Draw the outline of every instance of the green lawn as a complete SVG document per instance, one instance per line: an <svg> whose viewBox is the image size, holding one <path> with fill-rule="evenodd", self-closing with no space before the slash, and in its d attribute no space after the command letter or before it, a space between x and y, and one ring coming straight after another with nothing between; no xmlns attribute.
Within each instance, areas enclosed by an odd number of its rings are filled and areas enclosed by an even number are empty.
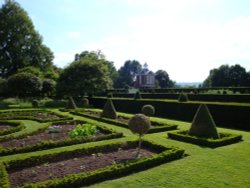
<svg viewBox="0 0 250 188"><path fill-rule="evenodd" d="M101 188L106 187L110 188L114 187L125 188L149 187L152 188L161 187L192 188L197 187L206 188L214 187L216 188L221 187L244 188L250 187L250 133L248 132L218 128L219 132L228 132L243 135L243 141L238 143L214 149L208 148L173 140L167 139L167 132L156 133L152 134L147 134L143 139L151 140L157 143L168 146L177 146L184 149L187 156L182 159L168 163L162 165L148 170L117 179L88 186L92 188ZM77 147L92 145L97 145L121 140L133 139L135 138L128 129L102 123L101 124L118 131L122 131L127 138L124 138L93 143L89 143L78 145L61 148L52 149L56 151ZM29 155L38 155L47 151L40 151L27 154L22 154L0 157L0 160L9 160L15 158L23 157ZM165 120L157 118L170 124L177 124L180 129L188 129L190 125L189 123L170 120ZM70 115L65 112L59 112L59 110L52 110L61 114ZM86 119L78 116L74 116L75 119ZM97 122L93 120L89 120L89 122ZM31 125L30 121L25 121ZM35 127L38 123L34 123Z"/></svg>

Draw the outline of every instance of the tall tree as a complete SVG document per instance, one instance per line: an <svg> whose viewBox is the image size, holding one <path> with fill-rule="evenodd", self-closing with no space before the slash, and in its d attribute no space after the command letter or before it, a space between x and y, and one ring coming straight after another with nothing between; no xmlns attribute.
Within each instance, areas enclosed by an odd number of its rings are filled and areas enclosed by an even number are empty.
<svg viewBox="0 0 250 188"><path fill-rule="evenodd" d="M124 88L126 86L133 86L134 81L135 77L135 75L141 71L142 69L142 67L138 60L127 60L124 64L118 71L118 77L116 82L115 85L116 88Z"/></svg>
<svg viewBox="0 0 250 188"><path fill-rule="evenodd" d="M88 94L93 94L104 91L105 89L109 89L111 87L112 83L111 79L110 78L108 69L107 65L103 62L104 60L100 58L97 58L91 53L87 55L83 57L82 57L77 61L72 62L71 64L62 71L58 79L57 86L57 93L62 94L70 96L82 96L87 93Z"/></svg>
<svg viewBox="0 0 250 188"><path fill-rule="evenodd" d="M155 78L158 82L159 86L162 88L174 87L174 82L172 80L171 81L167 72L163 70L158 70L155 74Z"/></svg>
<svg viewBox="0 0 250 188"><path fill-rule="evenodd" d="M49 48L42 44L42 38L39 34L35 29L33 24L27 13L23 10L19 4L13 0L5 0L5 4L3 4L0 10L0 72L0 76L4 78L16 73L20 69L26 66L32 66L40 68L44 73L48 68L48 67L52 66L53 54Z"/></svg>

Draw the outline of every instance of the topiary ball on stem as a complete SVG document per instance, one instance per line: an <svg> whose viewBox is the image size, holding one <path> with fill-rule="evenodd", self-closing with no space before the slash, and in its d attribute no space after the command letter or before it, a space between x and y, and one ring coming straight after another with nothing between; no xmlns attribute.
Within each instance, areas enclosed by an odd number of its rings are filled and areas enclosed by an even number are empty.
<svg viewBox="0 0 250 188"><path fill-rule="evenodd" d="M142 114L143 114L150 117L151 115L152 117L155 113L155 109L154 106L150 105L144 105L141 110Z"/></svg>
<svg viewBox="0 0 250 188"><path fill-rule="evenodd" d="M151 123L148 117L143 114L137 114L131 118L128 123L128 126L132 133L137 134L139 135L139 139L138 150L136 156L136 158L138 158L140 153L141 146L142 140L142 136L150 129Z"/></svg>

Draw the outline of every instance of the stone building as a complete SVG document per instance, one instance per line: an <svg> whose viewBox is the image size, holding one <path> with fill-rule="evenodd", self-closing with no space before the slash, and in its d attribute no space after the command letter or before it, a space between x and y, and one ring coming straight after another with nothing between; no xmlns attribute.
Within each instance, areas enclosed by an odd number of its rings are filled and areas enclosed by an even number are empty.
<svg viewBox="0 0 250 188"><path fill-rule="evenodd" d="M155 86L155 74L151 71L148 69L148 67L147 63L145 63L142 70L137 74L136 75L135 84L135 88L154 88Z"/></svg>

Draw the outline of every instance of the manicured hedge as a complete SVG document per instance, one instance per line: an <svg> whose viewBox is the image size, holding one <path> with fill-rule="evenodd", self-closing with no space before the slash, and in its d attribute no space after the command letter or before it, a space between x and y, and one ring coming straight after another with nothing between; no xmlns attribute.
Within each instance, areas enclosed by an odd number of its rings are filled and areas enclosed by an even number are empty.
<svg viewBox="0 0 250 188"><path fill-rule="evenodd" d="M9 134L23 130L25 127L23 123L19 122L2 121L1 121L0 122L0 126L4 124L12 126L11 128L4 130L1 131L0 129L0 136L6 135Z"/></svg>
<svg viewBox="0 0 250 188"><path fill-rule="evenodd" d="M55 179L33 184L29 184L23 187L36 187L51 188L49 187L58 188L77 187L86 186L95 183L116 178L136 172L140 171L174 160L180 159L184 155L184 150L176 148L171 147L165 147L161 145L155 144L148 141L143 141L142 146L152 149L160 153L147 158L136 159L132 161L124 163L116 164L103 168L93 171L82 173L68 175L61 179ZM5 162L5 165L8 171L12 171L12 170L36 165L41 164L45 162L51 162L60 159L63 155L67 156L71 158L78 155L89 154L107 151L115 151L121 148L132 148L137 147L138 143L134 141L130 141L126 142L122 142L118 143L92 147L88 148L84 148L72 151L63 151L60 153L53 153L45 155L41 155L24 159L18 159Z"/></svg>
<svg viewBox="0 0 250 188"><path fill-rule="evenodd" d="M3 188L10 188L10 184L8 176L8 174L4 165L0 162L0 187Z"/></svg>
<svg viewBox="0 0 250 188"><path fill-rule="evenodd" d="M250 103L250 95L248 94L243 94L239 95L235 94L225 94L227 95L219 94L187 94L189 100L192 101L198 101L217 102L233 102L246 103ZM141 93L141 97L144 99L163 99L174 100L178 100L179 94L163 93ZM120 98L133 98L134 96L134 94L113 94L113 97Z"/></svg>
<svg viewBox="0 0 250 188"><path fill-rule="evenodd" d="M24 121L24 119L37 121L42 123L45 122L49 122L63 120L68 120L73 119L72 117L64 116L60 114L46 110L38 110L34 109L36 110L26 110L14 111L16 110L10 111L0 112L0 118L3 120L23 119ZM57 116L60 118L52 118L42 119L38 117L34 117L33 114L36 113L40 113L38 112L45 113L49 113Z"/></svg>
<svg viewBox="0 0 250 188"><path fill-rule="evenodd" d="M227 145L232 144L238 142L242 140L242 136L240 135L231 134L227 133L219 133L220 137L219 139L215 139L209 138L211 139L202 138L188 135L187 132L188 131L180 131L178 132L174 132L168 133L168 136L169 138L177 140L191 143L199 145L213 148Z"/></svg>
<svg viewBox="0 0 250 188"><path fill-rule="evenodd" d="M160 117L174 119L178 120L191 122L200 103L188 102L183 103L175 101L145 100L147 99L135 100L121 99L117 99L113 98L112 100L116 110L122 112L135 114L136 113L140 113L141 109L143 105L149 104L154 106L156 110L155 116ZM229 105L217 104L212 104L206 103L214 119L217 126L238 129L246 130L250 130L249 120L250 122L250 106ZM96 108L103 108L105 101L106 103L106 98L91 98L90 103Z"/></svg>
<svg viewBox="0 0 250 188"><path fill-rule="evenodd" d="M83 112L76 111L72 111L69 113L76 115L78 115L84 117L89 118L106 123L111 124L122 127L127 128L128 128L128 126L127 124L116 120L100 117L92 115L87 114ZM147 133L154 133L164 131L173 130L177 128L177 125L172 125L162 124L157 122L153 122L158 125L156 126L151 126L151 127Z"/></svg>
<svg viewBox="0 0 250 188"><path fill-rule="evenodd" d="M14 148L4 149L0 149L0 156L14 154L20 153L31 152L39 150L49 149L57 147L67 146L77 144L90 142L97 141L112 139L117 138L121 138L123 135L123 133L118 133L111 129L98 125L96 125L97 129L104 133L108 135L105 135L97 137L93 137L79 138L71 139L69 138L62 141L44 141L40 143L34 144L36 145L31 145L24 147ZM57 124L64 123L63 121L60 122L53 122L55 123L48 125L50 126L54 124L59 125ZM82 124L87 122L80 121L75 122L78 123L76 124L80 123ZM39 132L45 131L45 129L41 131ZM71 122L66 122L69 123ZM0 144L1 146L1 142Z"/></svg>

